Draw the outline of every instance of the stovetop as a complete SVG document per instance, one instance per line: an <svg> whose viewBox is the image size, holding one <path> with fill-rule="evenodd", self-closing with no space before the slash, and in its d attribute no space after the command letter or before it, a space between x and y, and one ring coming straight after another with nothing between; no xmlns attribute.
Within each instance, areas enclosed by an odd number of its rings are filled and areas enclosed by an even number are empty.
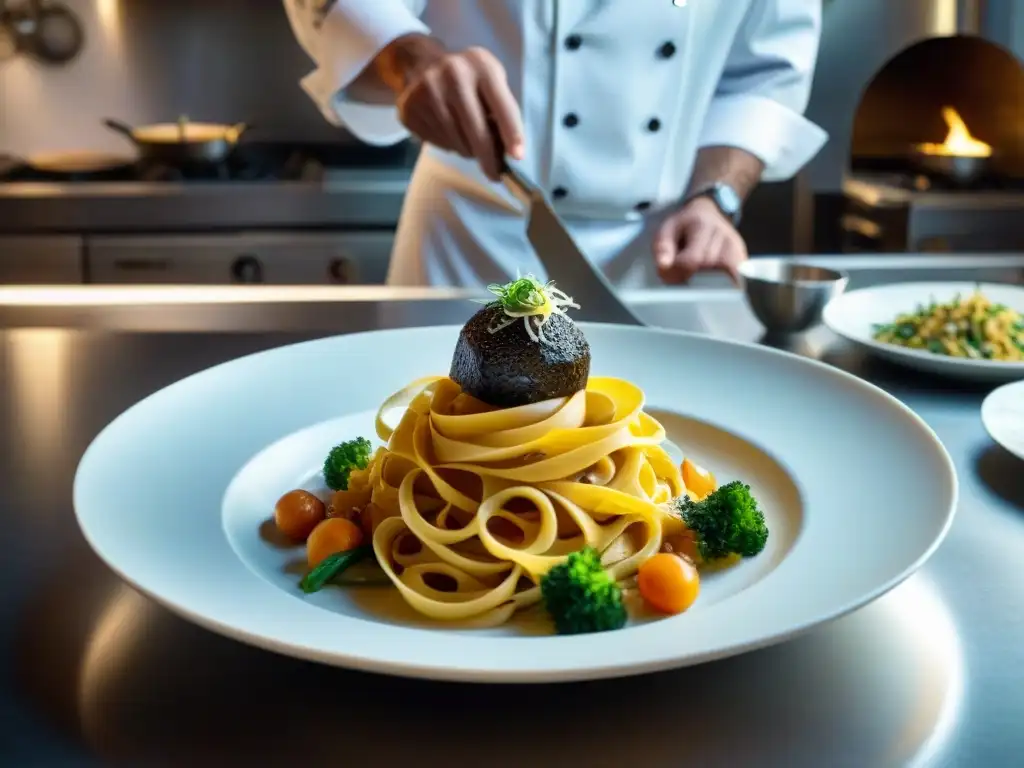
<svg viewBox="0 0 1024 768"><path fill-rule="evenodd" d="M408 143L387 147L374 147L358 144L306 144L247 142L239 145L225 161L213 164L171 165L149 162L142 160L124 168L90 173L56 173L42 171L17 158L0 158L0 183L40 182L81 183L124 182L219 183L272 181L315 182L326 180L334 173L354 169L377 168L409 168L415 157L415 148Z"/></svg>

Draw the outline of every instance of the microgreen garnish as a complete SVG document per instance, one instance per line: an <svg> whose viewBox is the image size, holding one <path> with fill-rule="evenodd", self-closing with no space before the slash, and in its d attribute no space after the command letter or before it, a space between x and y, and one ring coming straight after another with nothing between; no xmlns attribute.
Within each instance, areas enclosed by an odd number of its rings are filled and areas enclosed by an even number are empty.
<svg viewBox="0 0 1024 768"><path fill-rule="evenodd" d="M487 289L497 298L486 302L489 307L501 307L505 316L488 329L491 334L496 333L511 325L518 319L522 319L528 335L533 341L548 343L544 333L544 327L552 314L564 315L566 308L579 309L579 305L563 292L555 287L553 280L543 284L532 275L526 275L506 284L490 284Z"/></svg>

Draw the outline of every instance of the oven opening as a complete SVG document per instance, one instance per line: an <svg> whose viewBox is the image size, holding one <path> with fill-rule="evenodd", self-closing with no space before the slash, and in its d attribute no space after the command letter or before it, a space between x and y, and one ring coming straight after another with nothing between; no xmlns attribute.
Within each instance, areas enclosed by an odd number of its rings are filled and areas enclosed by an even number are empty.
<svg viewBox="0 0 1024 768"><path fill-rule="evenodd" d="M854 174L871 173L893 174L903 177L906 185L915 189L1024 189L1024 66L1012 53L985 39L966 35L927 39L903 50L882 67L863 93L854 120L851 146L850 169Z"/></svg>
<svg viewBox="0 0 1024 768"><path fill-rule="evenodd" d="M1024 63L994 42L980 37L961 35L926 39L902 50L879 69L863 92L853 119L848 170L843 186L844 206L840 221L841 248L847 252L901 253L938 252L978 253L1019 252L1024 248L1024 173Z"/></svg>

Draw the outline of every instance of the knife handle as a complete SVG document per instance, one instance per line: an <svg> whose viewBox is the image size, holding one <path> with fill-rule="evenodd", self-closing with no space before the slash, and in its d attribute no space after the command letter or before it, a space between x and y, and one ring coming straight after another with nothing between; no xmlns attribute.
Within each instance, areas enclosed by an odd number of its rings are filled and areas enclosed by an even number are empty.
<svg viewBox="0 0 1024 768"><path fill-rule="evenodd" d="M507 154L497 126L493 121L488 121L490 131L500 165L500 171L502 180L513 193L522 198L525 202L529 203L539 191L537 185L531 182L518 165L518 163Z"/></svg>
<svg viewBox="0 0 1024 768"><path fill-rule="evenodd" d="M508 154L506 150L499 130L495 122L488 119L488 126L495 149L501 175L511 177L512 181L518 183L526 180L521 178L522 174L517 170L512 159Z"/></svg>
<svg viewBox="0 0 1024 768"><path fill-rule="evenodd" d="M508 157L500 132L496 123L492 120L488 119L487 124L500 166L501 173L505 173L508 169Z"/></svg>

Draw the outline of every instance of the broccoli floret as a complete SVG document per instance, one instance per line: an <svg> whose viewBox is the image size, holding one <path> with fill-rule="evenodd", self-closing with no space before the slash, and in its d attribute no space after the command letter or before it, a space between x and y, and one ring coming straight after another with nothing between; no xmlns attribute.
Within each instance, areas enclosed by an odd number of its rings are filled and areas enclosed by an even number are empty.
<svg viewBox="0 0 1024 768"><path fill-rule="evenodd" d="M677 500L677 508L684 522L696 535L698 551L703 560L713 560L735 554L745 557L755 556L763 550L767 542L768 532L764 516L750 492L750 487L736 480L718 488L700 501L692 501L687 496Z"/></svg>
<svg viewBox="0 0 1024 768"><path fill-rule="evenodd" d="M340 444L331 449L324 463L323 472L327 486L333 490L347 490L351 472L356 469L366 469L372 453L371 443L365 438L360 437Z"/></svg>
<svg viewBox="0 0 1024 768"><path fill-rule="evenodd" d="M624 626L627 616L618 584L603 568L599 553L590 546L569 555L565 562L550 569L541 581L542 596L546 608L553 619L559 634L578 634L618 629Z"/></svg>

